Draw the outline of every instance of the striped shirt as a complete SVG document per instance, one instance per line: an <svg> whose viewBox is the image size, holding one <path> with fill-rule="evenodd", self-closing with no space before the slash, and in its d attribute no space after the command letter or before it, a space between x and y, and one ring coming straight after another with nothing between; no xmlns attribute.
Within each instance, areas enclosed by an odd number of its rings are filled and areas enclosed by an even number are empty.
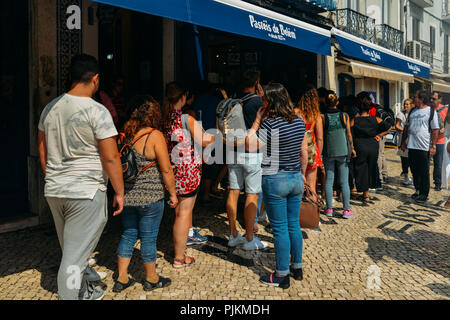
<svg viewBox="0 0 450 320"><path fill-rule="evenodd" d="M263 160L262 165L263 175L273 175L280 171L287 172L300 172L301 170L300 157L302 144L306 131L306 127L304 121L298 117L291 123L284 120L281 117L266 119L261 125L257 133L259 138L265 145L263 149Z"/></svg>

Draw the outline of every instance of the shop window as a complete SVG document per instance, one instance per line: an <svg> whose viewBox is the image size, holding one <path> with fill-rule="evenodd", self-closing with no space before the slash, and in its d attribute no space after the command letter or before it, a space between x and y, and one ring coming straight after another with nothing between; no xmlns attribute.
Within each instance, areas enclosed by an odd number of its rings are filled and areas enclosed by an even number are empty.
<svg viewBox="0 0 450 320"><path fill-rule="evenodd" d="M338 78L339 82L339 96L342 97L351 95L355 95L355 80L352 76L345 74L339 74Z"/></svg>
<svg viewBox="0 0 450 320"><path fill-rule="evenodd" d="M379 98L380 104L381 104L386 107L390 107L390 90L389 83L383 80L381 80L380 83L380 90L379 94L380 100Z"/></svg>

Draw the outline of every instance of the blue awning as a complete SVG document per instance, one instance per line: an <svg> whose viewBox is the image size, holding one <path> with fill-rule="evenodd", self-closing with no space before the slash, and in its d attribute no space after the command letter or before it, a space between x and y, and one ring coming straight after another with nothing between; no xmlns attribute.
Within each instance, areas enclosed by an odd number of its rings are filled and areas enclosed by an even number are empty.
<svg viewBox="0 0 450 320"><path fill-rule="evenodd" d="M331 55L331 32L327 30L246 2L238 0L93 0L93 1L172 19L241 35L252 37L286 45L311 52L324 55Z"/></svg>
<svg viewBox="0 0 450 320"><path fill-rule="evenodd" d="M374 44L342 31L332 28L332 34L337 40L339 44L341 52L345 55L363 60L391 69L419 76L425 78L430 78L430 65L395 52Z"/></svg>

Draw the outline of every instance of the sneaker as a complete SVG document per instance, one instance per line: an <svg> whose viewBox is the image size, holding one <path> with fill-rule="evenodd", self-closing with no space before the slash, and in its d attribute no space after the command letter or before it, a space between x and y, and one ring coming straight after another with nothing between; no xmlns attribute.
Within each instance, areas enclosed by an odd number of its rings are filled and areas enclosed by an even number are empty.
<svg viewBox="0 0 450 320"><path fill-rule="evenodd" d="M344 210L343 214L343 218L348 219L354 216L354 213L350 210Z"/></svg>
<svg viewBox="0 0 450 320"><path fill-rule="evenodd" d="M247 241L246 240L239 232L237 236L238 237L233 237L231 234L228 242L228 246L231 247L235 247L239 245L243 244Z"/></svg>
<svg viewBox="0 0 450 320"><path fill-rule="evenodd" d="M125 284L122 283L117 280L118 281L115 281L112 291L116 293L118 293L128 288L134 284L136 282L133 279L129 278L128 282Z"/></svg>
<svg viewBox="0 0 450 320"><path fill-rule="evenodd" d="M91 267L95 266L97 264L97 260L94 258L90 258L88 261L88 266Z"/></svg>
<svg viewBox="0 0 450 320"><path fill-rule="evenodd" d="M283 289L286 289L290 287L290 278L289 276L283 277L276 277L274 272L273 274L266 275L261 277L260 280L261 282L271 286L279 287Z"/></svg>
<svg viewBox="0 0 450 320"><path fill-rule="evenodd" d="M257 237L254 236L252 241L249 242L247 241L246 240L243 246L243 249L247 251L254 250L258 250L266 248L268 245L268 244L262 241Z"/></svg>
<svg viewBox="0 0 450 320"><path fill-rule="evenodd" d="M419 197L420 193L419 195L419 191L417 191L412 195L411 196L412 199L417 199L415 198Z"/></svg>
<svg viewBox="0 0 450 320"><path fill-rule="evenodd" d="M415 197L415 201L419 203L425 203L427 201L427 197L423 195L419 195L416 199Z"/></svg>
<svg viewBox="0 0 450 320"><path fill-rule="evenodd" d="M383 187L381 186L379 187L378 188L377 186L376 191L383 191Z"/></svg>
<svg viewBox="0 0 450 320"><path fill-rule="evenodd" d="M442 189L441 186L437 185L436 184L434 190L439 192L443 190Z"/></svg>
<svg viewBox="0 0 450 320"><path fill-rule="evenodd" d="M298 269L295 269L291 267L291 275L295 280L299 281L303 280L303 275L302 268Z"/></svg>
<svg viewBox="0 0 450 320"><path fill-rule="evenodd" d="M151 291L158 288L163 288L169 286L171 283L171 279L162 277L160 275L159 280L157 283L153 283L146 280L144 280L143 287L144 290L147 291Z"/></svg>
<svg viewBox="0 0 450 320"><path fill-rule="evenodd" d="M206 243L208 241L208 237L200 235L199 231L196 229L193 230L193 234L192 236L188 236L187 245L191 245L202 244Z"/></svg>
<svg viewBox="0 0 450 320"><path fill-rule="evenodd" d="M334 209L330 208L325 211L325 215L328 217L333 217L333 210Z"/></svg>
<svg viewBox="0 0 450 320"><path fill-rule="evenodd" d="M97 271L94 269L90 267L87 267L85 271L88 281L92 282L104 280L107 276L107 273L105 272Z"/></svg>
<svg viewBox="0 0 450 320"><path fill-rule="evenodd" d="M80 300L102 300L105 294L104 290L99 287L95 286L94 288L94 286L90 284L87 289L82 296L81 298L80 296Z"/></svg>
<svg viewBox="0 0 450 320"><path fill-rule="evenodd" d="M412 182L410 178L408 177L406 177L402 183L403 185L407 186L412 184Z"/></svg>

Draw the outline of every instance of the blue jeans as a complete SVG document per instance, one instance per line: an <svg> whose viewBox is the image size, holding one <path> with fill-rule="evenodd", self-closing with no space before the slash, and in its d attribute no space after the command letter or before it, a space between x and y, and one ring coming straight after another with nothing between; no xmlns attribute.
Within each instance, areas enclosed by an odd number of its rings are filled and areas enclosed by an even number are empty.
<svg viewBox="0 0 450 320"><path fill-rule="evenodd" d="M263 198L263 192L259 193L257 204L257 212L256 214L254 226L256 227L258 225L258 221L259 217L261 214L261 209Z"/></svg>
<svg viewBox="0 0 450 320"><path fill-rule="evenodd" d="M342 190L344 206L344 210L350 210L350 197L349 178L348 180L349 173L349 169L348 164L346 161L346 157L336 157L332 158L325 158L325 163L326 177L325 188L327 207L328 209L333 208L333 188L335 172L335 164L339 172L339 182Z"/></svg>
<svg viewBox="0 0 450 320"><path fill-rule="evenodd" d="M160 200L154 203L144 206L125 206L122 215L122 221L124 229L118 248L118 256L124 258L131 258L135 244L139 236L141 240L141 255L145 265L156 262L157 254L156 243L160 225L164 210L164 200Z"/></svg>
<svg viewBox="0 0 450 320"><path fill-rule="evenodd" d="M267 214L273 230L276 258L276 271L279 276L288 276L290 272L289 266L291 257L292 266L297 269L302 268L302 250L303 240L299 220L302 196L304 189L304 183L300 172L278 172L277 174L268 176L263 176L263 195Z"/></svg>

